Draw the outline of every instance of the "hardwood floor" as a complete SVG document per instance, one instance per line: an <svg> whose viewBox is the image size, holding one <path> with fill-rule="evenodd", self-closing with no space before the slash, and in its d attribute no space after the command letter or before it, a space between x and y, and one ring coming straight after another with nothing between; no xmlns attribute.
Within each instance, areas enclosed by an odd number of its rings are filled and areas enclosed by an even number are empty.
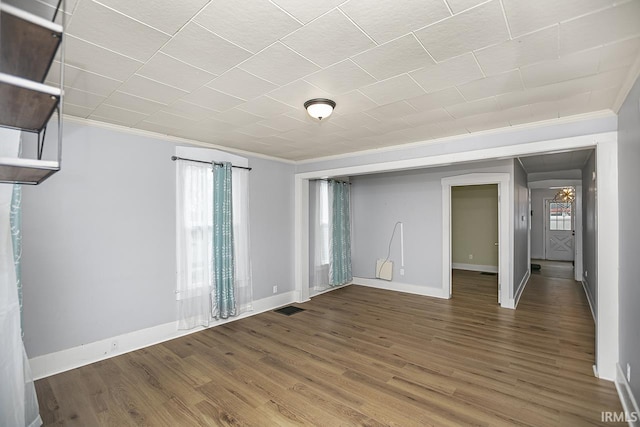
<svg viewBox="0 0 640 427"><path fill-rule="evenodd" d="M562 278L573 279L574 275L574 264L570 261L560 261L542 260L538 260L532 259L531 262L533 264L537 264L541 266L540 270L533 270L531 274L539 274L548 277Z"/></svg>
<svg viewBox="0 0 640 427"><path fill-rule="evenodd" d="M357 286L350 286L315 297L311 302L296 305L307 310L290 316L268 312L53 376L36 382L44 425L113 426L144 425L150 426L233 425L255 426L300 425L399 425L521 425L554 426L601 425L601 411L622 411L613 383L593 377L594 325L580 284L569 280L533 275L516 311L497 307L496 277L454 270L453 299L443 300Z"/></svg>

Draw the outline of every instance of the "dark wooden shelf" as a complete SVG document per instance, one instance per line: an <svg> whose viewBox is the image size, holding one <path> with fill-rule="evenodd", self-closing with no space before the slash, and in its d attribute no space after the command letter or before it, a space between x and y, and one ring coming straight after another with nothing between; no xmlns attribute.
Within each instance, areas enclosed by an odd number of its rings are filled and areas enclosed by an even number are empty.
<svg viewBox="0 0 640 427"><path fill-rule="evenodd" d="M41 160L47 124L62 101L62 82L59 88L43 84L62 40L63 27L53 22L54 16L47 19L32 13L6 3L0 0L0 126L17 130L37 133L37 159L23 158L0 158L0 183L39 184L60 169L60 156L62 128L58 125L58 150L57 161ZM38 2L31 0L24 2L19 2L18 6L26 6L32 9ZM55 16L57 8L53 8Z"/></svg>
<svg viewBox="0 0 640 427"><path fill-rule="evenodd" d="M0 126L35 132L39 132L45 127L59 103L60 95L60 89L8 75L0 73Z"/></svg>
<svg viewBox="0 0 640 427"><path fill-rule="evenodd" d="M31 159L15 158L0 158L0 183L13 183L35 185L39 184L51 175L60 170L60 164L56 161L48 161Z"/></svg>
<svg viewBox="0 0 640 427"><path fill-rule="evenodd" d="M51 65L61 41L63 31L62 26L16 8L10 5L0 3L0 46L0 72L39 82L43 82Z"/></svg>

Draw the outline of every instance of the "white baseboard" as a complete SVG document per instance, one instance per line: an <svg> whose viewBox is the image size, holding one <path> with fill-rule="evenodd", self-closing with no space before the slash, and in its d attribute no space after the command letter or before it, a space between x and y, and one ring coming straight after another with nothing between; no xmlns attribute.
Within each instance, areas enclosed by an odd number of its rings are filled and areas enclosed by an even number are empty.
<svg viewBox="0 0 640 427"><path fill-rule="evenodd" d="M387 281L385 280L364 278L354 277L352 283L356 285L361 285L375 288L395 291L426 296L447 299L449 298L448 290L446 291L440 288L429 287L418 285Z"/></svg>
<svg viewBox="0 0 640 427"><path fill-rule="evenodd" d="M523 277L518 287L515 291L514 297L509 297L505 298L503 297L500 305L502 308L513 309L515 310L519 302L521 296L526 286L531 274L529 269Z"/></svg>
<svg viewBox="0 0 640 427"><path fill-rule="evenodd" d="M452 263L451 268L454 269L473 271L493 273L498 273L498 266L488 265L465 264L461 263Z"/></svg>
<svg viewBox="0 0 640 427"><path fill-rule="evenodd" d="M616 363L617 372L615 381L615 385L624 410L627 415L626 419L627 419L630 427L639 426L640 424L640 410L637 402L625 375L619 363Z"/></svg>
<svg viewBox="0 0 640 427"><path fill-rule="evenodd" d="M200 327L189 330L178 330L178 322L174 321L148 328L131 332L71 348L35 357L29 360L32 373L35 380L43 378L126 353L200 331L206 328ZM220 320L212 323L209 327L213 327L271 310L296 301L296 293L292 291L253 301L253 310L242 314L231 319ZM117 348L112 348L113 342L117 343Z"/></svg>
<svg viewBox="0 0 640 427"><path fill-rule="evenodd" d="M527 270L527 271L520 284L518 288L514 297L514 309L518 304L522 294L530 278L531 274L530 270Z"/></svg>
<svg viewBox="0 0 640 427"><path fill-rule="evenodd" d="M584 277L581 282L587 299L594 322L595 323L597 324L597 318L594 309L592 298L588 290L588 282Z"/></svg>
<svg viewBox="0 0 640 427"><path fill-rule="evenodd" d="M318 290L310 289L310 298L313 297L339 289L350 285L353 284L353 281L350 282L342 285L330 287L320 290Z"/></svg>

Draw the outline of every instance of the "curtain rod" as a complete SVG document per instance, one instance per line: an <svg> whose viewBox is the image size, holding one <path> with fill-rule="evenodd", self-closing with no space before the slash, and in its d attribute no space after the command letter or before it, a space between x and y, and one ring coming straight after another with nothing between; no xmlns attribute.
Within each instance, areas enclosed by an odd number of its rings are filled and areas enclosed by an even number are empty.
<svg viewBox="0 0 640 427"><path fill-rule="evenodd" d="M200 163L207 164L211 165L212 163L216 165L221 165L224 163L218 162L211 162L199 160L184 158L176 156L171 156L171 160L175 161L178 160L194 162ZM251 171L252 169L251 167L247 167L232 165L233 168L236 168L243 169Z"/></svg>
<svg viewBox="0 0 640 427"><path fill-rule="evenodd" d="M336 182L349 185L352 185L352 183L347 181L338 180L329 178L319 178L315 179L310 179L310 181L321 181L332 182Z"/></svg>

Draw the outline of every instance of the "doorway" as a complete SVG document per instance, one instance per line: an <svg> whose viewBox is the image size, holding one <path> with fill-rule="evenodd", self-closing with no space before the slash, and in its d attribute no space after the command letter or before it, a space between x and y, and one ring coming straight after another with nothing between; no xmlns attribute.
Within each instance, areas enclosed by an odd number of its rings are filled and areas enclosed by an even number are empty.
<svg viewBox="0 0 640 427"><path fill-rule="evenodd" d="M511 178L509 173L474 173L465 175L443 178L441 182L443 189L442 193L443 199L442 207L443 211L443 252L442 279L444 289L448 292L447 297L452 298L452 234L451 199L452 187L493 184L497 185L498 193L498 291L498 302L502 307L515 308L515 300L512 295L512 276L510 266L511 243L509 214L512 201L510 190L510 182Z"/></svg>
<svg viewBox="0 0 640 427"><path fill-rule="evenodd" d="M498 282L499 265L498 228L498 213L499 207L498 184L486 184L484 185L462 186L455 186L451 188L451 234L452 256L452 273L454 277L462 275L483 286L495 286L495 295L497 303L500 304L499 293L497 288Z"/></svg>
<svg viewBox="0 0 640 427"><path fill-rule="evenodd" d="M575 207L573 202L569 202L557 201L553 199L545 199L545 226L544 230L545 252L545 259L553 261L575 261Z"/></svg>

